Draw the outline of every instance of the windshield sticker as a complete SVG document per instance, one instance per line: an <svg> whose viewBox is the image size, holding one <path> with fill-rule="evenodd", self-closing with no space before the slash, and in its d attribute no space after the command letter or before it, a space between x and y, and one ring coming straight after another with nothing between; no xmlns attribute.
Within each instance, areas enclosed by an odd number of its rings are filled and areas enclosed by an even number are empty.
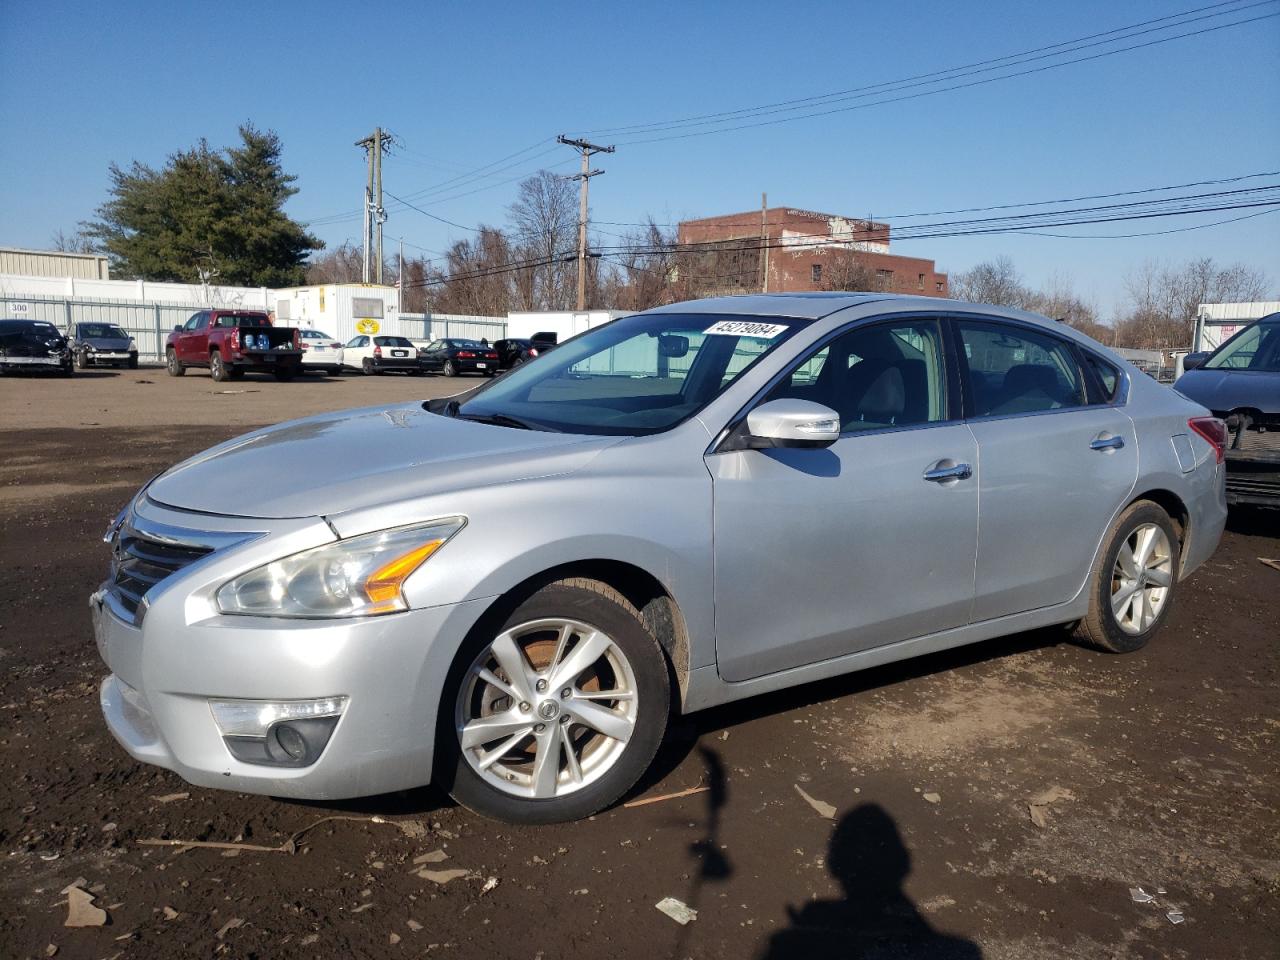
<svg viewBox="0 0 1280 960"><path fill-rule="evenodd" d="M764 339L772 339L789 328L785 325L743 320L726 320L715 323L704 331L704 335L722 335L748 337Z"/></svg>

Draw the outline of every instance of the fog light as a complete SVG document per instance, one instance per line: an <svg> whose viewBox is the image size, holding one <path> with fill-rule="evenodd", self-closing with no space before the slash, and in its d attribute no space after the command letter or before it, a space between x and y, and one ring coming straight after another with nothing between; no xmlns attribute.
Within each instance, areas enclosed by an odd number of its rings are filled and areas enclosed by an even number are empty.
<svg viewBox="0 0 1280 960"><path fill-rule="evenodd" d="M282 766L307 766L316 761L325 749L348 702L348 697L339 696L314 700L284 701L210 700L210 707L225 744L235 758L247 763Z"/></svg>

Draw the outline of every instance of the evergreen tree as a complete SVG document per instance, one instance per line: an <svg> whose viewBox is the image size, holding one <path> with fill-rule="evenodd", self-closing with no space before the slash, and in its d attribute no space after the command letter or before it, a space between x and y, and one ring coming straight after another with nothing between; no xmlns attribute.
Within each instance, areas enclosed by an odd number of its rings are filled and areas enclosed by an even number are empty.
<svg viewBox="0 0 1280 960"><path fill-rule="evenodd" d="M284 201L297 192L296 177L285 172L281 164L281 144L277 134L245 125L239 129L241 145L216 152L203 139L193 148L173 154L161 171L135 161L127 170L112 164L110 198L97 210L97 219L84 225L84 233L106 252L118 277L197 283L205 275L227 285L280 287L304 283L306 256L324 245L283 212Z"/></svg>

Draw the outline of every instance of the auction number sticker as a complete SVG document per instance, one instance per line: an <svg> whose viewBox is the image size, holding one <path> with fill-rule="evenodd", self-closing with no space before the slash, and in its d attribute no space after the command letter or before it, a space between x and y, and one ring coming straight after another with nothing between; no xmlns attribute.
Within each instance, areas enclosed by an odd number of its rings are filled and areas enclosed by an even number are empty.
<svg viewBox="0 0 1280 960"><path fill-rule="evenodd" d="M715 323L703 332L707 335L717 335L738 336L765 339L772 339L788 329L786 325L742 320L725 320Z"/></svg>

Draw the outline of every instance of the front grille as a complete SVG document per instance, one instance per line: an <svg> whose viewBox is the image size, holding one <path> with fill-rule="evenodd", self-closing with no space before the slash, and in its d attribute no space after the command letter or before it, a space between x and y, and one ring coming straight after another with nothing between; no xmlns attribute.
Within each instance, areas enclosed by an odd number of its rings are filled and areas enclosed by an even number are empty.
<svg viewBox="0 0 1280 960"><path fill-rule="evenodd" d="M147 537L126 524L116 534L112 541L111 592L119 602L136 620L143 598L149 589L188 565L213 552L210 547L176 543Z"/></svg>

